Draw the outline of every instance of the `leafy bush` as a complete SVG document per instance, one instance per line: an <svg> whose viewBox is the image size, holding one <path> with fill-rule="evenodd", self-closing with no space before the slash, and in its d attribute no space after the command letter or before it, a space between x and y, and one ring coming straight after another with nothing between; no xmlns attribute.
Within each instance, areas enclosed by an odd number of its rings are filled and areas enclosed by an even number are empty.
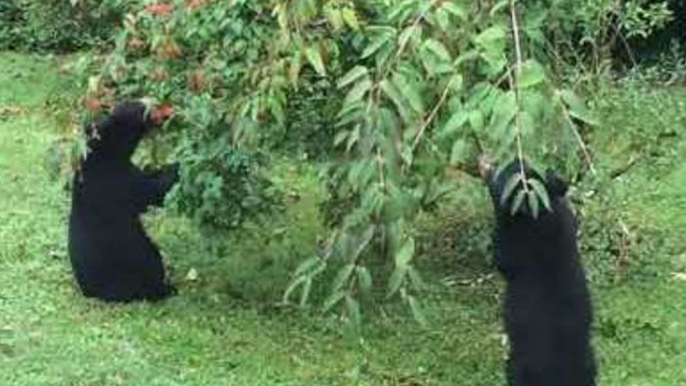
<svg viewBox="0 0 686 386"><path fill-rule="evenodd" d="M101 45L111 40L116 25L127 8L130 0L20 0L4 0L0 6L0 49L25 49L46 51L69 52L79 49Z"/></svg>
<svg viewBox="0 0 686 386"><path fill-rule="evenodd" d="M595 123L585 104L570 87L559 87L561 52L575 51L584 37L594 40L594 58L607 43L606 32L617 26L614 18L625 13L611 2L559 0L548 2L476 2L464 0L353 1L267 0L225 2L209 0L172 0L163 2L134 1L116 38L116 49L104 59L101 73L91 81L85 105L97 112L115 99L145 96L173 106L176 113L161 141L184 163L181 182L172 200L176 208L202 224L229 231L240 227L243 222L266 213L277 202L254 157L268 149L304 141L299 150L314 154L328 152L329 166L325 174L331 198L323 207L333 231L322 255L309 257L296 271L284 299L299 295L301 304L307 303L312 284L330 265L339 268L324 308L342 307L357 325L360 320L360 301L378 283L372 283L374 261L393 266L391 274L382 278L388 297L400 295L419 320L424 320L416 297L421 291L421 277L411 262L419 250L413 225L419 213L432 210L451 188L446 171L450 168L473 170L477 154L485 152L504 162L513 158L527 158L536 165L554 165L568 174L593 166L578 125ZM520 175L528 188L514 202L546 211L546 193ZM661 11L655 15L622 20L624 29L650 31L651 23L664 19ZM569 30L572 38L555 35Z"/></svg>
<svg viewBox="0 0 686 386"><path fill-rule="evenodd" d="M445 166L466 167L483 148L501 160L525 155L537 163L575 159L578 134L573 119L592 121L582 102L571 90L555 88L548 80L549 68L532 56L524 57L546 24L517 17L537 10L520 5L511 10L507 3L489 8L457 0L438 3L425 0L383 3L327 2L235 1L179 1L135 5L116 40L116 50L105 58L100 76L92 80L85 104L96 112L115 98L146 96L173 105L177 116L169 125L164 139L184 165L180 185L174 195L174 206L200 223L232 231L247 219L266 213L274 201L250 156L265 145L272 146L285 130L298 131L287 120L309 120L320 127L336 122L324 130L324 138L334 138L330 186L344 210L331 209L339 214L325 256L314 256L302 264L286 294L286 300L298 289L304 304L314 279L331 263L340 267L325 309L343 305L352 321L359 322L359 299L372 288L370 261L394 262L395 268L386 283L388 296L400 294L421 321L417 298L421 280L411 262L417 250L412 225L418 213L431 209L447 190ZM532 188L524 198L532 205L545 205L544 193ZM319 93L328 97L320 103L299 104L297 97L311 98ZM327 115L303 111L314 105ZM328 105L341 109L334 118ZM550 14L539 8L541 18ZM345 94L341 103L336 93Z"/></svg>
<svg viewBox="0 0 686 386"><path fill-rule="evenodd" d="M305 84L298 90L289 90L287 95L286 116L282 134L269 139L274 142L272 146L275 150L280 150L312 160L328 160L335 151L333 144L335 133L335 117L340 108L342 97L341 92L336 89L335 81L329 80L330 76L323 79L313 79ZM307 76L318 77L312 70Z"/></svg>
<svg viewBox="0 0 686 386"><path fill-rule="evenodd" d="M101 76L94 78L85 102L90 109L97 111L113 103L113 99L147 97L173 105L176 115L167 128L168 135L155 143L156 149L182 162L181 182L172 195L173 208L193 219L204 228L219 231L228 231L240 228L245 221L256 219L269 212L279 202L278 193L264 176L258 150L284 127L287 78L272 74L273 68L286 68L272 55L278 29L266 16L264 6L258 2L237 2L233 5L204 1L177 1L173 3L137 4L136 11L126 16L123 28L118 35L114 52L105 59Z"/></svg>
<svg viewBox="0 0 686 386"><path fill-rule="evenodd" d="M4 50L16 48L17 41L20 41L21 35L21 27L25 22L24 15L20 6L18 0L8 0L6 1L0 2L0 49Z"/></svg>
<svg viewBox="0 0 686 386"><path fill-rule="evenodd" d="M667 26L674 16L669 4L669 0L649 0L627 1L603 0L558 0L553 2L557 7L550 12L551 18L545 22L553 51L548 51L550 57L564 63L558 63L558 70L563 71L574 69L578 71L580 66L584 71L594 74L603 74L619 64L632 66L636 61L634 49L645 50L641 43Z"/></svg>
<svg viewBox="0 0 686 386"><path fill-rule="evenodd" d="M338 82L339 88L347 92L338 119L335 143L346 153L330 169L331 199L345 207L343 211L329 211L331 222L337 228L323 257L314 257L304 262L296 272L296 277L286 293L286 299L301 287L301 301L307 298L312 281L329 265L338 265L338 273L332 285L332 294L325 302L326 309L342 304L353 321L359 322L359 299L370 292L372 275L369 266L378 258L396 265L386 283L388 296L401 295L420 322L423 317L416 298L422 287L422 280L411 262L418 250L412 225L420 212L430 210L447 192L446 165L467 169L483 149L502 160L525 155L539 164L561 162L563 166L580 167L576 155L579 134L573 119L593 122L582 101L570 90L556 88L547 80L549 69L533 56L522 57L539 43L535 38L545 36L544 21L550 14L546 9L502 4L490 8L460 1L407 1L397 3L368 5L369 17L364 28L351 32L352 49L346 53L357 58ZM544 209L546 195L532 186L519 200ZM540 20L528 16L538 11Z"/></svg>
<svg viewBox="0 0 686 386"><path fill-rule="evenodd" d="M192 115L198 111L189 111L187 116L190 129L197 128L200 135L185 135L178 141L175 158L182 166L180 175L182 183L175 187L171 195L173 205L178 212L194 220L205 229L229 231L241 228L245 221L264 215L272 214L272 210L280 201L280 194L262 172L257 154L234 147L227 136L221 134L228 132L226 124L216 120L205 127L202 118Z"/></svg>

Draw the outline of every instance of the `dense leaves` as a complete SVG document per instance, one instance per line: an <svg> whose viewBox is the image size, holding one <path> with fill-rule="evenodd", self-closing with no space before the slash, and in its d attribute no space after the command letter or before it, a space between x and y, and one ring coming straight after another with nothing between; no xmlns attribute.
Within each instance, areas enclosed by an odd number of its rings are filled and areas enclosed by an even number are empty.
<svg viewBox="0 0 686 386"><path fill-rule="evenodd" d="M25 49L47 51L68 52L89 47L106 45L111 42L111 38L114 29L127 9L132 0L3 0L0 4L0 49Z"/></svg>
<svg viewBox="0 0 686 386"><path fill-rule="evenodd" d="M412 226L420 212L433 210L454 185L445 175L450 167L470 171L479 153L486 152L500 161L526 158L535 165L554 165L563 171L593 168L578 125L593 125L596 121L574 90L560 82L557 27L573 30L579 19L590 26L592 20L609 15L609 7L595 15L588 10L591 0L578 13L567 13L572 3L558 0L544 7L537 2L448 0L356 1L271 0L199 1L135 1L116 39L116 49L104 59L101 73L92 79L86 101L91 111L105 108L115 99L144 96L172 106L175 114L160 142L168 155L183 162L181 182L173 197L173 206L202 225L222 230L238 229L243 222L268 213L278 199L265 177L257 156L279 144L286 131L300 140L327 140L328 164L324 172L330 199L322 205L332 232L320 256L314 256L301 263L283 297L286 302L299 295L299 304L308 304L313 282L330 267L336 270L329 297L323 301L325 310L341 307L355 326L360 326L361 300L373 294L372 288L385 288L386 297L400 297L419 321L426 322L417 297L423 288L421 277L413 262L419 251ZM514 200L514 211L527 204L535 215L550 206L544 189L524 176L515 176L512 185L523 181L525 188ZM392 266L389 275L379 276L374 269L379 263ZM308 126L322 129L323 136L309 136Z"/></svg>

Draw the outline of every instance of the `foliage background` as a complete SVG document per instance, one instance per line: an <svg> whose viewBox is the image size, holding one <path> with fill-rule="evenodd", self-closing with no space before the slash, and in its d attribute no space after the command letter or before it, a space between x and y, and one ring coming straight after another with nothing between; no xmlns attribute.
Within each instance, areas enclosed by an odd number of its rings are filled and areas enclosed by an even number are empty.
<svg viewBox="0 0 686 386"><path fill-rule="evenodd" d="M279 155L317 165L328 193L321 206L329 232L321 241L319 250L296 268L282 300L307 305L317 281L332 283L326 297L317 299L325 310L341 306L350 321L359 328L362 302L369 305L398 294L421 323L424 319L418 299L425 286L413 259L422 251L417 241L417 220L439 212L462 182L455 175L474 174L475 156L484 151L503 163L514 158L526 158L537 167L552 167L572 181L603 188L614 172L595 164L593 151L586 144L600 122L583 98L599 92L598 83L611 80L617 70L637 63L630 47L640 47L658 31L674 32L673 3L656 1L552 0L547 2L393 1L215 1L209 0L70 2L15 0L2 5L0 39L6 47L63 52L90 47L69 69L78 75L72 89L82 98L53 98L53 108L65 124L56 151L57 169L68 174L84 150L79 126L120 99L141 97L173 106L176 117L138 154L138 163L154 165L175 160L182 162L182 181L170 196L170 207L199 226L212 250L224 251L227 236L275 220L288 197L288 187L276 185L271 171ZM528 189L514 203L545 211L547 194L533 181ZM594 231L611 250L626 242L626 231ZM604 221L622 224L621 216L608 207ZM679 40L665 52L677 58Z"/></svg>
<svg viewBox="0 0 686 386"><path fill-rule="evenodd" d="M490 265L490 207L481 183L470 176L478 142L507 161L517 152L516 135L521 134L523 154L540 166L554 166L574 183L570 195L581 222L580 242L596 306L594 333L603 385L672 385L686 382L684 321L685 233L686 142L681 129L686 123L683 3L667 0L672 20L660 1L556 0L517 2L523 70L518 77L510 2L430 1L66 1L13 0L0 2L0 46L29 54L0 53L0 182L0 328L0 378L6 385L158 385L183 384L274 385L502 385L505 348L498 306L503 284ZM158 305L107 306L79 297L68 262L64 226L69 206L64 184L84 152L81 128L90 115L104 113L116 98L145 97L175 106L176 117L140 149L135 162L152 166L180 158L184 164L184 181L165 209L144 217L148 231L171 263L170 275L183 294ZM533 114L536 131L517 130L510 103L513 91L520 91L519 113Z"/></svg>

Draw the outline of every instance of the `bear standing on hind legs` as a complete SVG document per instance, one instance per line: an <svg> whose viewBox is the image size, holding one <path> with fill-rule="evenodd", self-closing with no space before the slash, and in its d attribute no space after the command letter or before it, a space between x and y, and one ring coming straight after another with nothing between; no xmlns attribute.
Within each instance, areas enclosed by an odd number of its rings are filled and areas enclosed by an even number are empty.
<svg viewBox="0 0 686 386"><path fill-rule="evenodd" d="M79 285L84 295L108 301L126 302L140 300L160 300L174 293L176 289L167 283L160 253L152 241L147 237L139 217L150 205L162 206L166 194L178 178L178 166L174 165L165 170L149 173L142 172L130 160L138 144L150 127L161 122L171 114L171 109L157 109L148 117L143 102L131 101L119 103L109 117L86 128L89 151L73 181L68 246L72 267Z"/></svg>
<svg viewBox="0 0 686 386"><path fill-rule="evenodd" d="M505 279L506 285L504 308L504 322L510 345L507 373L508 386L596 386L597 369L593 350L590 344L590 329L592 318L592 308L584 271L580 261L576 239L577 226L575 217L566 201L567 184L549 172L545 179L525 165L524 170L527 179L536 179L544 185L550 199L551 212L542 207L535 219L526 201L514 215L511 210L513 199L523 187L521 180L505 202L501 200L506 185L511 178L522 171L518 159L511 163L500 173L495 175L489 161L482 157L479 164L481 175L485 179L495 210L496 228L494 234L495 264Z"/></svg>

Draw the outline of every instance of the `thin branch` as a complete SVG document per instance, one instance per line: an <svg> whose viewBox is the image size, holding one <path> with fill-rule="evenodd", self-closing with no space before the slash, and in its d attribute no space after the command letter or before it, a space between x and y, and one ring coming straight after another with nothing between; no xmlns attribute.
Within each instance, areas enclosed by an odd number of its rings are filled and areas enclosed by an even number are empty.
<svg viewBox="0 0 686 386"><path fill-rule="evenodd" d="M393 65L395 64L408 47L411 38L408 34L408 37L405 41L401 41L399 48L392 60L388 63L385 69L382 74L382 80L388 77L388 75L392 70ZM433 0L430 6L426 10L416 17L416 18L410 26L409 29L414 29L425 19L428 12L436 6L440 0ZM376 93L375 98L378 99L381 93L381 88L379 85L380 82L376 82L374 86Z"/></svg>
<svg viewBox="0 0 686 386"><path fill-rule="evenodd" d="M393 66L404 52L407 49L410 39L409 35L406 40L401 42L401 44L392 60L387 64L380 78L381 80L386 79L391 71ZM379 100L381 96L381 92L380 81L374 83L370 91L369 92L371 96L368 101L366 109L367 115L370 113L375 101ZM421 21L425 19L428 12L441 0L433 0L431 6L419 15L418 15L409 28L413 29L417 27Z"/></svg>
<svg viewBox="0 0 686 386"><path fill-rule="evenodd" d="M525 172L522 141L520 105L519 81L522 71L522 57L518 23L516 11L516 6L517 0L510 0L511 20L515 45L515 53L516 57L515 70L515 79L512 79L511 73L509 76L510 83L515 93L515 103L516 107L515 114L515 135L517 150L517 156L519 161L522 178L522 184L524 191L528 193L529 189Z"/></svg>
<svg viewBox="0 0 686 386"><path fill-rule="evenodd" d="M516 13L516 6L517 0L510 0L511 16L512 25L514 38L515 42L516 66L516 74L518 78L521 74L522 70L522 62L521 45L520 41L519 32L518 21Z"/></svg>
<svg viewBox="0 0 686 386"><path fill-rule="evenodd" d="M414 153L421 140L422 139L427 128L433 120L447 99L450 89L454 81L458 77L453 76L448 83L445 88L438 102L433 109L430 114L423 123L420 129L413 142L411 149L411 153Z"/></svg>
<svg viewBox="0 0 686 386"><path fill-rule="evenodd" d="M441 0L433 0L429 7L423 12L418 16L409 28L414 30L418 26L421 21L425 19L427 15ZM410 40L410 36L408 34L408 38L403 42L401 42L401 45L398 50L394 58L392 63L397 61L404 52L408 45ZM384 75L383 78L385 78L391 70L390 62Z"/></svg>
<svg viewBox="0 0 686 386"><path fill-rule="evenodd" d="M408 35L407 39L399 43L401 43L392 61L389 62L384 70L380 79L386 79L392 70L393 66L399 59L408 47L411 37ZM418 15L409 28L414 29L425 19L428 12L436 6L441 0L433 0L430 6L425 11ZM370 93L374 92L374 96L369 99L367 106L367 113L370 112L374 102L379 100L381 96L381 91L380 82L375 82L373 87L374 89ZM377 147L377 161L379 164L379 169L381 172L381 177L380 175L382 185L385 186L384 176L382 170L382 157L379 149ZM446 88L446 94L448 89ZM402 139L402 132L401 137Z"/></svg>
<svg viewBox="0 0 686 386"><path fill-rule="evenodd" d="M568 122L571 129L584 155L585 160L591 172L594 176L597 174L588 149L581 136L567 109L563 105L562 107L563 115Z"/></svg>

